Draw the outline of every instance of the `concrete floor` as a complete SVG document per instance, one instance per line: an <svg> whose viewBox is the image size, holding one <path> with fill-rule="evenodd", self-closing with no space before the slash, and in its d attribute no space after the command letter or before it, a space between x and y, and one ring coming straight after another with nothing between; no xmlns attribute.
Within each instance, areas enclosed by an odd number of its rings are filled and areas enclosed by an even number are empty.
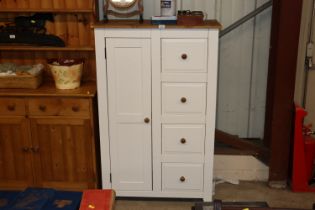
<svg viewBox="0 0 315 210"><path fill-rule="evenodd" d="M224 201L264 201L268 203L270 207L289 208L312 209L312 204L315 203L315 193L294 193L287 189L284 190L280 189L272 189L268 187L266 183L260 182L242 182L238 185L234 185L225 183L216 185L216 190L215 199L220 199ZM191 208L194 204L194 201L160 201L136 200L118 199L115 205L115 210L191 210Z"/></svg>

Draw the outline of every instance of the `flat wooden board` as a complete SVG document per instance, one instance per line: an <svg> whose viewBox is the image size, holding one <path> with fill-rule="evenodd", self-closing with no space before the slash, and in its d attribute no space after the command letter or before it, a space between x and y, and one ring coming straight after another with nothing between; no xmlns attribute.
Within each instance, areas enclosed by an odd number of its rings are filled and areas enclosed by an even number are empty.
<svg viewBox="0 0 315 210"><path fill-rule="evenodd" d="M68 90L62 90L56 89L54 83L45 83L42 85L37 89L0 89L0 96L57 96L78 97L94 97L96 93L96 84L93 82L85 82L87 83L82 83L80 87L76 89Z"/></svg>
<svg viewBox="0 0 315 210"><path fill-rule="evenodd" d="M142 24L141 22L140 24L138 20L110 20L107 22L99 22L95 23L92 27L97 28L159 28L159 25L152 25L150 21L151 20L145 20ZM190 28L203 29L201 28L210 29L221 29L222 25L216 20L207 20L201 25L165 25L165 28L179 28L177 29L184 28Z"/></svg>

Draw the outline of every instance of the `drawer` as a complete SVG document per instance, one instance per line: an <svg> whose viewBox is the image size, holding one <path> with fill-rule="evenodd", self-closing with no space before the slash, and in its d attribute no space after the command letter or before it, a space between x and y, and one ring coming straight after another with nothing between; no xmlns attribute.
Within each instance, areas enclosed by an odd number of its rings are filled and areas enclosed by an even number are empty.
<svg viewBox="0 0 315 210"><path fill-rule="evenodd" d="M29 113L30 115L39 116L76 116L89 117L90 109L89 104L89 100L87 99L79 99L57 98L37 98L35 99L30 99L28 102L29 109Z"/></svg>
<svg viewBox="0 0 315 210"><path fill-rule="evenodd" d="M194 125L188 125L168 124L164 124L162 127L162 154L176 154L180 153L191 154L203 154L204 152L205 127L205 125L198 124Z"/></svg>
<svg viewBox="0 0 315 210"><path fill-rule="evenodd" d="M162 83L162 114L205 114L206 106L206 83Z"/></svg>
<svg viewBox="0 0 315 210"><path fill-rule="evenodd" d="M207 39L162 39L162 72L185 72L189 73L196 72L207 72L207 56L208 58L207 51Z"/></svg>
<svg viewBox="0 0 315 210"><path fill-rule="evenodd" d="M202 191L203 189L203 164L195 164L175 163L163 163L162 166L162 190L165 191L188 190L195 191Z"/></svg>
<svg viewBox="0 0 315 210"><path fill-rule="evenodd" d="M25 115L25 103L24 99L16 98L0 98L0 115Z"/></svg>

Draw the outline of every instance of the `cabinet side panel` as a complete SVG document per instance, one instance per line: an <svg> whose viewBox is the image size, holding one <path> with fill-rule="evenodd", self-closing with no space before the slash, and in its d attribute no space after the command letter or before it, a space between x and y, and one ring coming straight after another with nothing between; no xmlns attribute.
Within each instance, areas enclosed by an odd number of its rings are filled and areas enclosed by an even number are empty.
<svg viewBox="0 0 315 210"><path fill-rule="evenodd" d="M211 201L213 192L213 168L214 146L214 138L215 128L216 110L217 80L218 58L218 30L209 30L208 47L209 45L208 60L208 76L207 95L206 128L205 148L204 183L204 201Z"/></svg>

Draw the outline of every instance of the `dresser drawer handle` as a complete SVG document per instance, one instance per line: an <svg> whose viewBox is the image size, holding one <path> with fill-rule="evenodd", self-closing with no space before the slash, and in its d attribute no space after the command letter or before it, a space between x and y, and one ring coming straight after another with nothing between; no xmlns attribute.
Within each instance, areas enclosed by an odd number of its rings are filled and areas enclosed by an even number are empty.
<svg viewBox="0 0 315 210"><path fill-rule="evenodd" d="M25 153L30 152L31 149L27 147L23 147L22 149L23 153L24 151Z"/></svg>
<svg viewBox="0 0 315 210"><path fill-rule="evenodd" d="M31 149L33 153L38 153L39 151L39 147L38 146L36 147L32 147Z"/></svg>
<svg viewBox="0 0 315 210"><path fill-rule="evenodd" d="M46 106L44 105L39 105L39 110L42 110L40 111L45 112L46 110Z"/></svg>
<svg viewBox="0 0 315 210"><path fill-rule="evenodd" d="M186 178L183 176L181 176L180 179L181 182L185 182Z"/></svg>
<svg viewBox="0 0 315 210"><path fill-rule="evenodd" d="M183 144L185 144L186 143L186 139L185 138L181 138L180 142Z"/></svg>
<svg viewBox="0 0 315 210"><path fill-rule="evenodd" d="M186 55L185 53L181 55L181 58L184 60L186 60L188 56L187 57L187 53Z"/></svg>
<svg viewBox="0 0 315 210"><path fill-rule="evenodd" d="M187 98L183 97L182 96L181 101L182 103L186 103L187 102Z"/></svg>
<svg viewBox="0 0 315 210"><path fill-rule="evenodd" d="M79 112L80 111L80 107L78 106L73 106L72 109L73 112Z"/></svg>
<svg viewBox="0 0 315 210"><path fill-rule="evenodd" d="M8 105L7 108L9 111L15 111L15 105Z"/></svg>

